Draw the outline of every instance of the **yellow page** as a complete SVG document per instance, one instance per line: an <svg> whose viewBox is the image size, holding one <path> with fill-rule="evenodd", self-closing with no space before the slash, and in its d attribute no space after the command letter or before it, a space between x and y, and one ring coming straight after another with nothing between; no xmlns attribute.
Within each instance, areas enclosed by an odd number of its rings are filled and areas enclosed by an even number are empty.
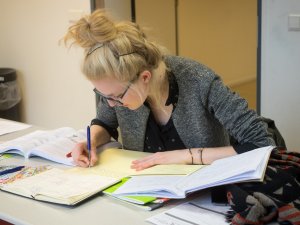
<svg viewBox="0 0 300 225"><path fill-rule="evenodd" d="M131 175L188 175L203 167L203 165L167 165L157 165L147 169L140 171L136 171L130 168L132 161L146 156L153 153L141 152L114 148L110 148L102 151L99 155L99 161L97 165L90 168L82 168L78 167L68 170L71 172L82 173L95 174L112 177L119 178L125 177Z"/></svg>

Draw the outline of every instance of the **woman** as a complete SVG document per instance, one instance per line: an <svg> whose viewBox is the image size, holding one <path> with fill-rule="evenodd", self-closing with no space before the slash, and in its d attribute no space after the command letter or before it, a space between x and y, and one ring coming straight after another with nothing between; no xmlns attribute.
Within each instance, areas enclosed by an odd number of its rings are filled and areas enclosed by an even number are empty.
<svg viewBox="0 0 300 225"><path fill-rule="evenodd" d="M148 40L137 24L129 22L121 22L117 23L110 19L104 11L97 10L89 16L83 18L71 27L65 37L65 43L69 41L84 48L85 54L82 71L95 88L94 90L100 99L97 109L97 117L91 121L91 158L89 163L87 155L86 143L80 143L72 150L72 157L79 166L86 167L90 164L94 166L97 161L96 147L109 142L111 138L118 139L118 126L120 131L124 148L139 151L154 152L150 156L133 161L132 168L139 170L159 164L210 164L215 160L252 150L256 148L275 144L267 125L254 111L248 109L247 102L224 86L219 76L205 66L192 60L165 54L161 47ZM235 212L232 216L232 224L261 224L276 219L283 224L300 224L300 213L298 209L300 205L300 163L299 154L289 154L285 151L274 151L269 163L264 182L258 183L233 184L226 187L228 201Z"/></svg>
<svg viewBox="0 0 300 225"><path fill-rule="evenodd" d="M94 165L97 161L96 147L110 141L112 137L118 139L118 128L119 126L124 148L134 150L151 152L156 153L148 157L133 161L132 168L139 170L158 164L210 164L215 160L254 149L261 146L274 145L274 142L261 119L255 112L247 108L247 102L224 86L220 78L213 71L201 64L189 59L166 55L160 46L148 40L137 24L129 22L113 22L104 11L97 10L89 16L80 19L77 23L70 27L65 37L65 42L72 41L86 50L82 70L94 87L94 91L99 95L100 101L97 110L97 118L91 121L91 162L88 161L87 152L85 143L78 144L72 152L73 159L79 166L86 167L90 164ZM231 147L229 139L231 135L238 143Z"/></svg>

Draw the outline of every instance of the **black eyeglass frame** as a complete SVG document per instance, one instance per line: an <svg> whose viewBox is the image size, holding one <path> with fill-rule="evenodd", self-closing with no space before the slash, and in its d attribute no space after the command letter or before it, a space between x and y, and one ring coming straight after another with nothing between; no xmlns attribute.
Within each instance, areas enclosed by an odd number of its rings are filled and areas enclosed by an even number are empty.
<svg viewBox="0 0 300 225"><path fill-rule="evenodd" d="M123 106L124 103L122 101L123 98L126 94L130 87L133 83L134 79L133 81L130 81L123 93L118 97L113 97L107 96L98 91L95 87L93 90L94 92L105 99L107 101L115 102L113 103L117 106Z"/></svg>

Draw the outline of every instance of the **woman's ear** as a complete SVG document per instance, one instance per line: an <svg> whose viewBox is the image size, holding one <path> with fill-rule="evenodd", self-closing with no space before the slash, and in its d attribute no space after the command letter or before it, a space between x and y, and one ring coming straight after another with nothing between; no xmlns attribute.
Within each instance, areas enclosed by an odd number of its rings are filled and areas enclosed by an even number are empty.
<svg viewBox="0 0 300 225"><path fill-rule="evenodd" d="M140 79L143 81L141 82L148 83L149 83L152 75L150 71L146 70L144 71L140 74Z"/></svg>

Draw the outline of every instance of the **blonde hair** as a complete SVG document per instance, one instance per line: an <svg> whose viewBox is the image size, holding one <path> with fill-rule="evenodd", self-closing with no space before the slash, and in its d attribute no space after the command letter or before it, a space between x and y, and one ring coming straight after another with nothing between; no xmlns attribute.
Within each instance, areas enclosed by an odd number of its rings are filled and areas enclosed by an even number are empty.
<svg viewBox="0 0 300 225"><path fill-rule="evenodd" d="M64 38L64 41L67 46L70 40L72 45L75 44L85 49L85 57L82 66L82 71L89 80L97 80L106 77L112 77L121 81L131 81L137 78L138 74L145 70L151 71L152 75L150 83L150 92L153 97L152 101L159 102L161 97L160 93L163 85L160 75L165 75L165 65L163 61L164 55L162 48L157 44L148 40L140 27L136 24L128 21L118 22L113 21L105 11L101 10L96 10L91 14L80 19L73 25L69 28L67 33Z"/></svg>

